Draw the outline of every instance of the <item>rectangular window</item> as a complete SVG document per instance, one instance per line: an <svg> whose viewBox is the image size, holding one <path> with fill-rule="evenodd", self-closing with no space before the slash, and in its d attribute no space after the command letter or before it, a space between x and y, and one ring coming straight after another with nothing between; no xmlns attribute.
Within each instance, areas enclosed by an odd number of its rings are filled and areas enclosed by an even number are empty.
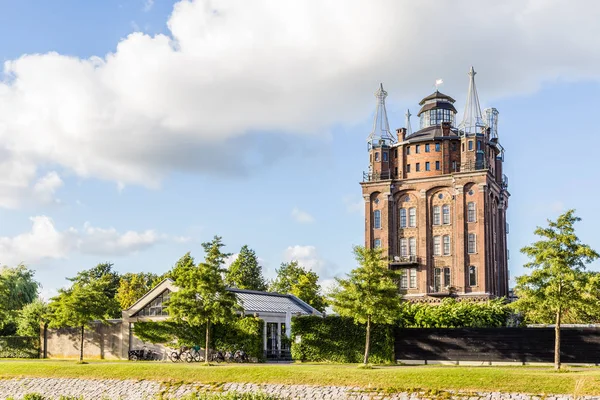
<svg viewBox="0 0 600 400"><path fill-rule="evenodd" d="M444 287L448 287L451 286L451 280L450 269L449 267L445 267L444 270Z"/></svg>
<svg viewBox="0 0 600 400"><path fill-rule="evenodd" d="M409 284L410 288L413 289L417 288L417 269L414 268L409 270L410 275L410 279Z"/></svg>
<svg viewBox="0 0 600 400"><path fill-rule="evenodd" d="M458 150L457 149L456 142L452 142L451 146L451 150L454 151Z"/></svg>
<svg viewBox="0 0 600 400"><path fill-rule="evenodd" d="M440 161L437 161L435 162L436 170L438 170L439 172L440 168Z"/></svg>
<svg viewBox="0 0 600 400"><path fill-rule="evenodd" d="M469 151L473 150L473 141L471 140L469 141L468 142L468 150L471 150Z"/></svg>
<svg viewBox="0 0 600 400"><path fill-rule="evenodd" d="M383 161L386 162L388 161L388 153L386 152L381 153L383 154Z"/></svg>
<svg viewBox="0 0 600 400"><path fill-rule="evenodd" d="M434 256L440 256L441 254L441 240L440 236L434 236L433 241L433 252Z"/></svg>
<svg viewBox="0 0 600 400"><path fill-rule="evenodd" d="M439 268L435 268L434 271L434 292L440 292L441 288L441 269Z"/></svg>
<svg viewBox="0 0 600 400"><path fill-rule="evenodd" d="M430 171L430 162L426 162L425 165L425 169L426 171Z"/></svg>
<svg viewBox="0 0 600 400"><path fill-rule="evenodd" d="M381 246L381 240L379 239L375 239L374 242L374 248L380 248Z"/></svg>
<svg viewBox="0 0 600 400"><path fill-rule="evenodd" d="M450 237L449 235L445 235L444 237L443 235L443 253L445 256L450 255Z"/></svg>
<svg viewBox="0 0 600 400"><path fill-rule="evenodd" d="M426 153L430 152L430 144L425 144L425 152L428 152Z"/></svg>
<svg viewBox="0 0 600 400"><path fill-rule="evenodd" d="M397 158L398 156L398 151L397 147L394 151L394 157Z"/></svg>
<svg viewBox="0 0 600 400"><path fill-rule="evenodd" d="M477 284L476 267L474 266L470 266L469 269L469 285L472 286L476 286Z"/></svg>
<svg viewBox="0 0 600 400"><path fill-rule="evenodd" d="M401 238L400 241L400 256L403 257L407 257L408 255L408 242L406 238Z"/></svg>
<svg viewBox="0 0 600 400"><path fill-rule="evenodd" d="M476 212L475 203L473 202L469 202L468 205L468 210L467 217L468 222L475 222L476 220Z"/></svg>
<svg viewBox="0 0 600 400"><path fill-rule="evenodd" d="M410 146L407 146L406 149L406 154L409 155L410 153Z"/></svg>
<svg viewBox="0 0 600 400"><path fill-rule="evenodd" d="M409 211L409 226L412 227L416 227L416 208L410 208Z"/></svg>
<svg viewBox="0 0 600 400"><path fill-rule="evenodd" d="M472 233L469 233L468 236L468 253L471 254L475 254L476 252L476 235Z"/></svg>
<svg viewBox="0 0 600 400"><path fill-rule="evenodd" d="M444 204L442 208L443 222L443 224L450 224L450 207L448 204Z"/></svg>
<svg viewBox="0 0 600 400"><path fill-rule="evenodd" d="M415 237L411 237L410 239L409 237L409 256L416 256L416 239Z"/></svg>
<svg viewBox="0 0 600 400"><path fill-rule="evenodd" d="M477 150L481 150L482 148L482 144L481 140L478 140L477 143Z"/></svg>
<svg viewBox="0 0 600 400"><path fill-rule="evenodd" d="M441 221L441 217L440 208L439 206L434 206L433 209L433 225L440 225Z"/></svg>
<svg viewBox="0 0 600 400"><path fill-rule="evenodd" d="M416 145L415 153L418 153L416 154L420 153L420 145Z"/></svg>
<svg viewBox="0 0 600 400"><path fill-rule="evenodd" d="M463 141L462 146L462 150L464 153L465 149L465 144Z"/></svg>
<svg viewBox="0 0 600 400"><path fill-rule="evenodd" d="M408 285L408 278L407 276L408 272L407 270L403 270L402 272L401 270L400 283L400 288L403 289L407 289Z"/></svg>
<svg viewBox="0 0 600 400"><path fill-rule="evenodd" d="M407 220L406 209L402 208L399 210L400 220L400 227L402 228L406 228L407 224Z"/></svg>
<svg viewBox="0 0 600 400"><path fill-rule="evenodd" d="M411 172L411 168L410 164L407 164L406 167L406 172L409 173Z"/></svg>
<svg viewBox="0 0 600 400"><path fill-rule="evenodd" d="M380 229L381 227L381 211L379 210L375 210L373 214L374 226L375 229Z"/></svg>
<svg viewBox="0 0 600 400"><path fill-rule="evenodd" d="M453 171L457 171L457 161L452 161L452 169Z"/></svg>
<svg viewBox="0 0 600 400"><path fill-rule="evenodd" d="M416 171L419 172L420 170L420 163L416 163Z"/></svg>
<svg viewBox="0 0 600 400"><path fill-rule="evenodd" d="M379 152L376 152L375 155L375 160L376 162L379 161Z"/></svg>
<svg viewBox="0 0 600 400"><path fill-rule="evenodd" d="M394 174L397 178L398 174L398 167L394 167Z"/></svg>
<svg viewBox="0 0 600 400"><path fill-rule="evenodd" d="M436 143L435 146L435 150L436 152L440 152L441 150L441 145L440 143Z"/></svg>

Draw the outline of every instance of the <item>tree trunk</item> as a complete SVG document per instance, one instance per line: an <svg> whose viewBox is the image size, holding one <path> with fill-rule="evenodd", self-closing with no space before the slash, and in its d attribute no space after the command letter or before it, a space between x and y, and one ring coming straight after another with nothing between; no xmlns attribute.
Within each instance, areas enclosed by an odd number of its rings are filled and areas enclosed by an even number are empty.
<svg viewBox="0 0 600 400"><path fill-rule="evenodd" d="M556 314L555 333L554 366L555 369L558 370L561 368L560 353L560 334L561 314L561 310L559 309Z"/></svg>
<svg viewBox="0 0 600 400"><path fill-rule="evenodd" d="M206 328L206 334L205 353L205 363L208 364L210 360L209 342L210 340L210 323L211 322L207 321Z"/></svg>
<svg viewBox="0 0 600 400"><path fill-rule="evenodd" d="M368 363L370 348L370 327L371 329L370 322L371 319L369 315L367 318L366 335L366 341L364 359L362 364L367 365Z"/></svg>
<svg viewBox="0 0 600 400"><path fill-rule="evenodd" d="M82 362L83 362L84 343L84 325L82 325L81 328L81 335L80 352L80 357L79 361Z"/></svg>

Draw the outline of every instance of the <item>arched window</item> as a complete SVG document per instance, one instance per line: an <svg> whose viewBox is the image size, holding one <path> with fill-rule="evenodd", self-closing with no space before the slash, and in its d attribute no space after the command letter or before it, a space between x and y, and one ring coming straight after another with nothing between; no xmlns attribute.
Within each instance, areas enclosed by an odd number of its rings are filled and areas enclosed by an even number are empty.
<svg viewBox="0 0 600 400"><path fill-rule="evenodd" d="M409 226L412 227L416 227L416 207L415 209L414 207L409 209Z"/></svg>
<svg viewBox="0 0 600 400"><path fill-rule="evenodd" d="M415 237L411 237L410 239L409 237L409 256L416 256L416 239Z"/></svg>
<svg viewBox="0 0 600 400"><path fill-rule="evenodd" d="M469 269L469 285L472 286L476 286L477 284L477 280L476 267L474 266L470 266Z"/></svg>
<svg viewBox="0 0 600 400"><path fill-rule="evenodd" d="M469 233L468 236L468 253L471 254L472 254L476 253L476 235L473 233Z"/></svg>
<svg viewBox="0 0 600 400"><path fill-rule="evenodd" d="M406 210L405 208L401 208L399 211L400 225L401 228L406 228L407 226L407 219Z"/></svg>
<svg viewBox="0 0 600 400"><path fill-rule="evenodd" d="M468 222L475 222L476 220L476 210L475 203L473 202L469 202L468 205L468 213L467 218Z"/></svg>
<svg viewBox="0 0 600 400"><path fill-rule="evenodd" d="M436 205L436 206L433 207L433 225L440 225L441 221L440 207Z"/></svg>
<svg viewBox="0 0 600 400"><path fill-rule="evenodd" d="M373 213L373 224L375 229L380 229L381 227L381 211L379 210L375 210Z"/></svg>
<svg viewBox="0 0 600 400"><path fill-rule="evenodd" d="M445 256L450 255L451 251L450 250L450 237L449 235L445 235L444 237L443 235L443 253Z"/></svg>
<svg viewBox="0 0 600 400"><path fill-rule="evenodd" d="M443 224L450 224L450 206L447 204L446 204L442 206Z"/></svg>
<svg viewBox="0 0 600 400"><path fill-rule="evenodd" d="M433 239L433 252L434 256L440 256L441 254L441 237L439 236L434 236Z"/></svg>

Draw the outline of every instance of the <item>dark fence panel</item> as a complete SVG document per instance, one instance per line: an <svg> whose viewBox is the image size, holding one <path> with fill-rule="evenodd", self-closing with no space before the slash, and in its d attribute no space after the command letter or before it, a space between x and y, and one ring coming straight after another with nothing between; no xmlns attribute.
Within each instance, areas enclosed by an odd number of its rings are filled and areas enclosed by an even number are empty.
<svg viewBox="0 0 600 400"><path fill-rule="evenodd" d="M554 328L467 328L445 329L403 329L398 328L395 332L395 360L436 360L459 361L505 361L528 362L553 362L554 356ZM561 333L561 358L562 362L581 363L600 363L600 329L594 328L562 328Z"/></svg>

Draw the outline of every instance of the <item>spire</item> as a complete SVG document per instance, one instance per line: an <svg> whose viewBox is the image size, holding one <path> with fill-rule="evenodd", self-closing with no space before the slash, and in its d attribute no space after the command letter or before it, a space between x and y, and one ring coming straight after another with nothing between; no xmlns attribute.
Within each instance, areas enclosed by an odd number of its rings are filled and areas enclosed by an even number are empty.
<svg viewBox="0 0 600 400"><path fill-rule="evenodd" d="M483 120L479 101L474 78L476 73L472 66L468 74L470 78L468 93L462 122L458 126L459 130L464 132L467 135L472 135L477 133L481 133L481 128L486 126Z"/></svg>
<svg viewBox="0 0 600 400"><path fill-rule="evenodd" d="M405 115L406 117L406 136L408 136L412 134L412 129L410 120L411 114L409 109L407 109L407 111Z"/></svg>
<svg viewBox="0 0 600 400"><path fill-rule="evenodd" d="M396 141L390 131L388 121L385 103L385 99L387 96L387 92L383 89L383 85L381 83L380 86L375 93L377 100L376 108L372 130L367 140L371 145L379 143L381 139L387 144L393 143Z"/></svg>

